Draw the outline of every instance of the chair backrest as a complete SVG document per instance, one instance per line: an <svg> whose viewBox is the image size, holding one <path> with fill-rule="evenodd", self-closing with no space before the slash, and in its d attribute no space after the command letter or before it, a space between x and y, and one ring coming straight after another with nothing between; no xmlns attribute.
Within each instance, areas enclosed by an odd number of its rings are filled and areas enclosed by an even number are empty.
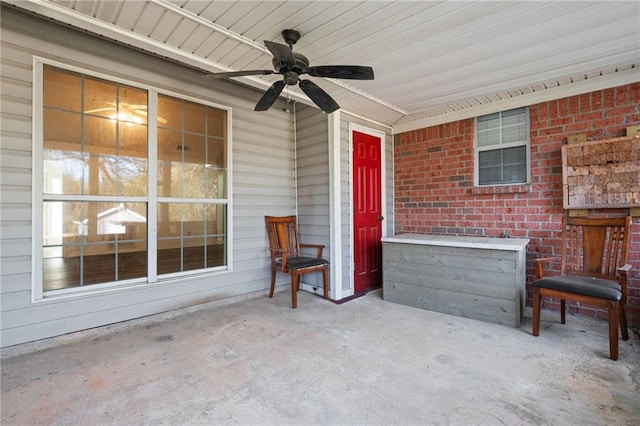
<svg viewBox="0 0 640 426"><path fill-rule="evenodd" d="M562 273L567 274L589 276L598 278L615 279L616 275L616 268L624 265L628 262L630 246L630 233L631 217L606 218L570 217L564 216L563 220L562 233L563 240L562 253Z"/></svg>
<svg viewBox="0 0 640 426"><path fill-rule="evenodd" d="M265 220L272 258L284 256L291 257L299 256L300 250L300 244L298 238L296 215L281 217L265 216Z"/></svg>

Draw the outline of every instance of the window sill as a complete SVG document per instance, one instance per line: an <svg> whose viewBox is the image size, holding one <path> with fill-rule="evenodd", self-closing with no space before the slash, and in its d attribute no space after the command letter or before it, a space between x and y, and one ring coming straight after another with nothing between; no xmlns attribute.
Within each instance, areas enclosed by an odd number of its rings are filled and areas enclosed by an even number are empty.
<svg viewBox="0 0 640 426"><path fill-rule="evenodd" d="M185 271L169 275L164 275L154 282L149 282L147 278L134 279L125 281L113 282L101 284L94 284L78 287L72 287L61 289L44 291L42 295L32 299L32 303L45 303L65 301L74 299L89 298L97 296L101 296L107 293L114 293L124 291L129 291L147 288L157 289L163 285L180 285L185 282L191 283L195 280L204 279L232 272L231 266L227 265L208 269L204 269L197 271Z"/></svg>
<svg viewBox="0 0 640 426"><path fill-rule="evenodd" d="M527 193L531 191L531 184L517 184L515 185L506 185L490 186L492 185L478 187L474 187L470 189L470 194L477 195L499 194L516 193Z"/></svg>

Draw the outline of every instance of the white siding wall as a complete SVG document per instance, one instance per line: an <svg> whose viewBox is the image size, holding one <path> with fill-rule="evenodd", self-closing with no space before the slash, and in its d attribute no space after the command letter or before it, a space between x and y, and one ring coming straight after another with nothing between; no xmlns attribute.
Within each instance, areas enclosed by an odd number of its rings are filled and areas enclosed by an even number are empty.
<svg viewBox="0 0 640 426"><path fill-rule="evenodd" d="M226 81L203 83L198 72L101 40L7 8L3 6L1 37L1 142L0 149L1 205L0 210L1 346L8 346L265 289L269 284L268 253L264 224L264 214L282 215L295 213L294 151L292 117L282 110L284 105L278 104L266 113L252 112L260 93ZM232 107L233 121L233 272L177 280L129 289L118 289L98 294L31 303L31 229L32 71L33 55L54 60Z"/></svg>
<svg viewBox="0 0 640 426"><path fill-rule="evenodd" d="M297 158L298 202L300 230L301 238L306 242L325 244L324 258L330 259L331 253L330 240L330 194L328 125L327 116L317 109L297 104ZM386 235L393 235L393 139L389 129L341 112L339 157L340 207L342 269L336 285L340 285L340 295L352 286L353 263L351 245L352 207L350 169L352 161L349 128L350 122L385 134L384 140L386 183L386 208L385 227ZM305 282L314 285L320 285L320 276L311 276L303 278Z"/></svg>
<svg viewBox="0 0 640 426"><path fill-rule="evenodd" d="M329 200L329 170L328 129L327 116L318 109L298 104L296 108L297 150L298 212L300 238L302 242L313 244L324 244L323 257L330 260L331 248L329 243L330 233ZM321 287L322 283L322 275L318 273L304 275L303 281L308 284Z"/></svg>

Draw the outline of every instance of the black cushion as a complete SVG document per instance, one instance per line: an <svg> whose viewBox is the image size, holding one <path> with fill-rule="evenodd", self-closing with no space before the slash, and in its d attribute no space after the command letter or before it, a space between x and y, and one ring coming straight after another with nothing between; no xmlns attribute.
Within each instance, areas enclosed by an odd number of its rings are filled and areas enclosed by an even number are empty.
<svg viewBox="0 0 640 426"><path fill-rule="evenodd" d="M288 260L286 265L288 269L293 270L300 269L317 266L326 265L328 264L328 261L324 259L311 257L291 257L286 259ZM281 259L276 261L276 266L280 267L282 263Z"/></svg>
<svg viewBox="0 0 640 426"><path fill-rule="evenodd" d="M609 300L620 301L622 296L620 284L614 282L600 279L596 279L588 277L570 276L553 276L542 278L533 282L532 286L537 287L561 291L576 294L600 298Z"/></svg>

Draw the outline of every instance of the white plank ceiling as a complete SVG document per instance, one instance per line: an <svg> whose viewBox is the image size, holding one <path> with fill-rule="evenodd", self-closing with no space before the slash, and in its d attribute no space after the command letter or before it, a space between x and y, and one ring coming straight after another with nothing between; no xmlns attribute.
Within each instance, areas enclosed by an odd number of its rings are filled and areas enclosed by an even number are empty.
<svg viewBox="0 0 640 426"><path fill-rule="evenodd" d="M280 35L283 29L296 29L303 35L293 49L308 57L312 65L368 65L374 67L374 81L336 80L309 77L334 97L344 110L403 131L640 80L640 1L337 1L301 1L103 0L2 0L22 8L209 72L272 68L270 52L264 47L263 39L284 43ZM280 75L245 77L236 79L265 91ZM311 104L297 88L289 87L282 95Z"/></svg>

